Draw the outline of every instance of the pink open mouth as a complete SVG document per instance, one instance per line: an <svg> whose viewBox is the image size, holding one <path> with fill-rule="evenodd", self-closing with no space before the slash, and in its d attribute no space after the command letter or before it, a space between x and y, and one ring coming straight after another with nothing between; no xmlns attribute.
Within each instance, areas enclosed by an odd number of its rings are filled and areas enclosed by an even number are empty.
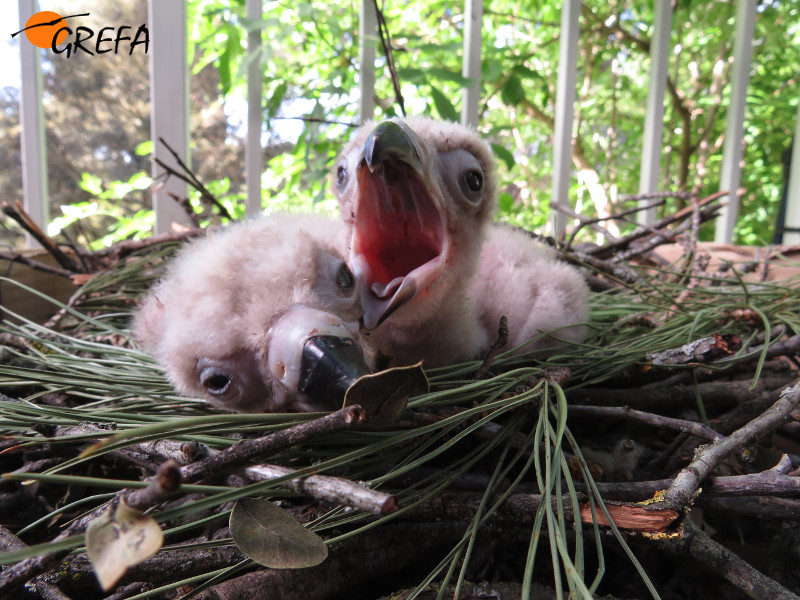
<svg viewBox="0 0 800 600"><path fill-rule="evenodd" d="M445 220L432 195L431 191L416 168L398 159L391 158L371 168L363 160L357 171L359 194L357 199L355 229L351 251L351 257L355 274L365 282L363 300L365 310L364 325L370 329L376 327L401 306L426 289L441 273L448 247Z"/></svg>

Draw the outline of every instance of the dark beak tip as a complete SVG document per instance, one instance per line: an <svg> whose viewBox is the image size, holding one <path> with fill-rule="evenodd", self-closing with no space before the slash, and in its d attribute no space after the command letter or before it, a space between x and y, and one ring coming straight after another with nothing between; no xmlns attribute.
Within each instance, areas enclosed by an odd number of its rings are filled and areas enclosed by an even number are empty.
<svg viewBox="0 0 800 600"><path fill-rule="evenodd" d="M365 141L362 152L363 159L372 172L379 165L390 159L397 159L417 169L422 162L415 144L412 138L415 134L405 126L395 120L388 120L380 123L376 126Z"/></svg>
<svg viewBox="0 0 800 600"><path fill-rule="evenodd" d="M300 378L297 391L319 400L328 400L332 406L342 401L345 392L354 380L370 371L364 359L361 350L353 340L334 336L319 335L309 338L304 345L300 371Z"/></svg>

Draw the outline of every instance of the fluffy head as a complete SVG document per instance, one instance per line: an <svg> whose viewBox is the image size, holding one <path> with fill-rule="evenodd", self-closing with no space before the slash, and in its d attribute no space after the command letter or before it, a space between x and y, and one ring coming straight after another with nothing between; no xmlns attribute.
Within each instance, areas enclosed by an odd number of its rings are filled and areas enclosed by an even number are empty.
<svg viewBox="0 0 800 600"><path fill-rule="evenodd" d="M343 228L338 222L312 216L276 215L210 232L207 237L190 242L169 265L165 276L146 297L133 323L134 337L165 369L170 380L181 393L204 396L212 403L227 409L246 412L310 409L281 379L293 375L285 373L288 359L269 354L275 331L292 335L300 328L348 336L347 322L354 331L361 314L356 283L344 260Z"/></svg>
<svg viewBox="0 0 800 600"><path fill-rule="evenodd" d="M356 132L336 163L333 186L345 222L351 229L349 260L355 274L363 283L364 326L368 329L377 328L373 336L381 349L403 354L404 339L413 346L417 328L426 337L454 326L438 314L446 307L451 312L452 299L463 296L463 290L473 272L480 248L483 229L492 216L496 201L494 165L490 148L473 130L454 123L422 117L412 117L365 125ZM468 303L457 301L454 311L471 314ZM475 353L468 351L452 358L465 358ZM411 350L406 361L413 360L415 353ZM426 357L417 351L417 358Z"/></svg>

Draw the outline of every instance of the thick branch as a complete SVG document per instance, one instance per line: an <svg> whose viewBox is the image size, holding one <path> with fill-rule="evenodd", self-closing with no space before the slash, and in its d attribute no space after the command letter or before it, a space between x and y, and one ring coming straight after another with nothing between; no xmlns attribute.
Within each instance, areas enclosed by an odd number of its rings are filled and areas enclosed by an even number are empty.
<svg viewBox="0 0 800 600"><path fill-rule="evenodd" d="M724 459L734 452L740 450L760 437L772 431L789 420L800 404L800 381L792 386L785 388L776 403L761 415L743 427L731 434L728 438L700 448L692 462L680 472L670 487L665 493L663 502L666 506L680 510L689 506L703 479Z"/></svg>
<svg viewBox="0 0 800 600"><path fill-rule="evenodd" d="M687 519L683 525L682 537L653 540L656 545L672 553L701 563L752 597L765 600L797 600L797 596L741 559L728 549L715 542L694 524L691 519Z"/></svg>

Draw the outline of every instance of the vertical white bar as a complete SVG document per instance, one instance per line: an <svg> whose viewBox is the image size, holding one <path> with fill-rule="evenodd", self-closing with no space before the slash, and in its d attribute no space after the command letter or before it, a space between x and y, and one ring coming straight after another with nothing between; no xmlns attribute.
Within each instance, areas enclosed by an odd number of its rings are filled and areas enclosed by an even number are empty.
<svg viewBox="0 0 800 600"><path fill-rule="evenodd" d="M42 102L42 80L40 60L40 49L29 42L23 32L17 36L20 50L21 72L20 108L23 197L23 207L37 225L44 229L49 221L49 191L47 175L47 158L44 116ZM37 0L19 0L19 30L23 29L31 16L39 10ZM30 235L26 234L26 246L39 245Z"/></svg>
<svg viewBox="0 0 800 600"><path fill-rule="evenodd" d="M150 71L151 130L155 157L179 172L182 170L158 138L163 138L180 157L189 166L188 120L187 12L184 0L148 0L150 43L149 53ZM165 185L157 186L153 194L153 203L156 215L155 234L170 232L172 222L187 223L188 219L181 207L169 194L173 194L181 199L187 197L187 185L175 177L170 177ZM153 162L152 173L155 178L164 170Z"/></svg>
<svg viewBox="0 0 800 600"><path fill-rule="evenodd" d="M246 215L255 215L261 211L261 177L263 169L263 155L261 143L263 72L259 60L250 60L247 71L247 102L248 106L246 152ZM262 0L246 0L246 15L249 20L257 21L262 19ZM261 29L255 29L248 32L247 45L248 54L252 55L260 51L261 41Z"/></svg>
<svg viewBox="0 0 800 600"><path fill-rule="evenodd" d="M732 242L733 233L738 216L738 191L741 179L741 168L742 146L747 87L749 83L752 52L752 43L756 10L756 0L737 0L736 26L730 100L727 117L719 191L729 191L727 202L716 221L715 242Z"/></svg>
<svg viewBox="0 0 800 600"><path fill-rule="evenodd" d="M643 141L639 186L639 194L656 193L659 189L660 165L662 143L664 100L668 71L668 61L670 50L670 38L672 23L672 9L671 0L654 0L654 30L651 40L650 59L650 76ZM654 207L638 213L638 222L646 224L654 222L657 209Z"/></svg>
<svg viewBox="0 0 800 600"><path fill-rule="evenodd" d="M361 0L360 7L359 32L359 89L360 93L359 104L359 122L363 123L374 118L375 103L374 98L375 77L374 66L376 53L377 31L377 17L373 0Z"/></svg>
<svg viewBox="0 0 800 600"><path fill-rule="evenodd" d="M480 94L481 68L481 35L483 8L483 0L465 0L464 34L462 76L471 80L473 84L463 88L461 119L462 124L468 126L478 126L478 113Z"/></svg>
<svg viewBox="0 0 800 600"><path fill-rule="evenodd" d="M787 192L785 220L783 224L786 228L800 229L800 107L799 105L796 124L794 133L792 153L790 167L789 188ZM800 244L800 233L787 231L783 235L782 243L790 245Z"/></svg>
<svg viewBox="0 0 800 600"><path fill-rule="evenodd" d="M560 44L556 104L553 165L552 200L560 203L569 204L568 197L571 168L572 130L576 84L579 26L580 0L564 0L562 4ZM557 211L550 211L553 221L554 235L557 239L565 232L568 217Z"/></svg>

